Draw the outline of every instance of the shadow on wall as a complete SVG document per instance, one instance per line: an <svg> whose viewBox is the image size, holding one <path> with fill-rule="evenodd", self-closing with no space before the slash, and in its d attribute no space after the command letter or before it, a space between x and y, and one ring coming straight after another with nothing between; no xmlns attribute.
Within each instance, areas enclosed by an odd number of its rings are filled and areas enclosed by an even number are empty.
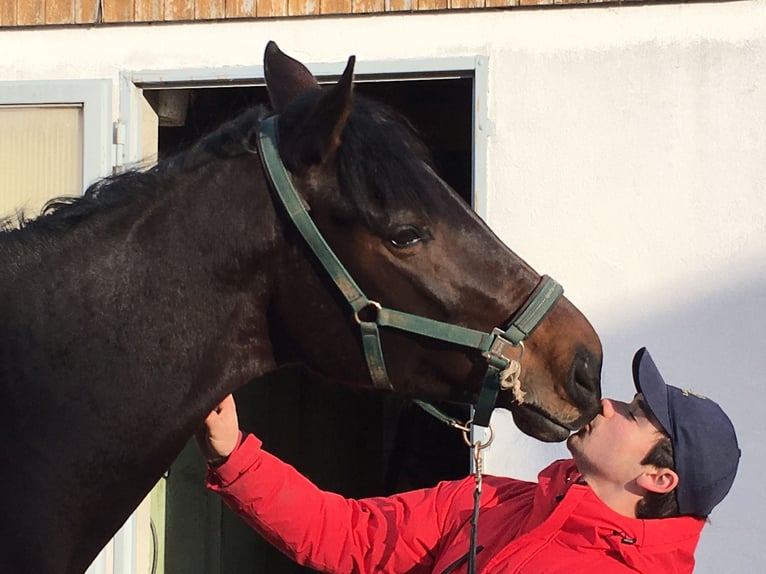
<svg viewBox="0 0 766 574"><path fill-rule="evenodd" d="M626 304L622 312L629 318L623 322L613 319L620 309L584 310L600 334L604 347L603 396L624 400L635 394L631 372L632 355L643 345L648 348L668 383L683 388L689 388L710 397L720 404L734 422L742 454L739 470L732 491L711 516L696 553L697 563L694 574L716 574L757 570L762 560L760 545L766 534L762 513L766 506L766 495L762 478L766 471L766 417L764 361L766 354L766 273L759 269L756 275L723 285L701 297L688 299L668 293L651 300ZM538 472L554 460L570 456L564 443L543 444L521 434L512 424L508 411L496 411L492 420L497 436L487 455L486 467L489 473L534 480ZM599 315L611 326L605 329L599 327Z"/></svg>
<svg viewBox="0 0 766 574"><path fill-rule="evenodd" d="M584 310L600 334L604 348L603 395L625 401L635 393L631 372L632 356L639 347L647 346L669 385L692 389L717 401L731 417L737 431L742 457L736 481L726 500L714 510L696 554L698 563L694 574L714 574L751 571L761 563L760 539L762 516L766 508L766 493L761 480L766 471L766 414L764 360L766 353L766 270L759 267L747 278L723 284L721 278L716 277L717 286L702 297L687 300L676 295L684 290L679 288L656 295L652 300L625 303L624 309ZM564 444L541 444L523 435L511 426L509 413L497 412L492 418L499 436L488 454L488 472L534 480L538 471L555 459L569 457ZM621 311L630 318L621 323L618 318ZM608 328L599 328L600 319L609 324Z"/></svg>
<svg viewBox="0 0 766 574"><path fill-rule="evenodd" d="M712 514L697 552L697 574L750 571L763 561L759 547L762 515L766 507L766 496L761 479L766 471L766 414L764 362L766 346L766 271L747 279L727 284L703 297L690 301L664 299L658 302L662 312L651 311L637 321L602 332L608 364L604 392L621 398L633 392L630 367L633 352L642 345L647 346L669 384L697 391L718 401L735 424L742 456L736 480L727 498Z"/></svg>

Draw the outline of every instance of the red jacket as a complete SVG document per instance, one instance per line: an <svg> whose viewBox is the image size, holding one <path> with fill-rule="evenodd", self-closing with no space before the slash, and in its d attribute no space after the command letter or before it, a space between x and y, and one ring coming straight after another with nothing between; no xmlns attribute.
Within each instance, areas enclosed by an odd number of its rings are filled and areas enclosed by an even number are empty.
<svg viewBox="0 0 766 574"><path fill-rule="evenodd" d="M220 494L228 505L264 537L297 562L325 572L412 574L420 573L455 574L466 572L474 485L472 476L460 481L443 482L432 488L385 497L354 500L320 490L289 465L261 450L261 441L249 434L224 464L208 473L208 488ZM540 473L538 483L488 476L484 476L478 527L477 572L484 574L610 574L643 572L652 574L691 573L694 565L693 554L705 521L691 517L645 520L625 517L609 509L580 478L572 460L557 461Z"/></svg>

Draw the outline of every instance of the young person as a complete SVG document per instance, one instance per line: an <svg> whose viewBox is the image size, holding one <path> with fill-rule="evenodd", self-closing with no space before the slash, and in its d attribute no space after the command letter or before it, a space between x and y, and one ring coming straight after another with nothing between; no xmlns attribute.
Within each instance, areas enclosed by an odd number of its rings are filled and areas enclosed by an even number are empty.
<svg viewBox="0 0 766 574"><path fill-rule="evenodd" d="M707 516L729 491L737 469L740 453L731 420L713 400L666 384L646 349L640 349L633 359L633 379L638 392L630 403L603 399L601 414L567 440L572 459L555 462L541 472L536 483L501 477L484 476L479 515L477 572L546 574L677 573L693 572L695 548ZM413 574L418 573L455 574L466 571L474 488L473 477L388 497L353 500L320 490L294 469L262 450L258 438L240 434L233 397L228 397L208 417L197 438L209 465L208 487L222 496L228 505L264 537L297 562L325 572Z"/></svg>

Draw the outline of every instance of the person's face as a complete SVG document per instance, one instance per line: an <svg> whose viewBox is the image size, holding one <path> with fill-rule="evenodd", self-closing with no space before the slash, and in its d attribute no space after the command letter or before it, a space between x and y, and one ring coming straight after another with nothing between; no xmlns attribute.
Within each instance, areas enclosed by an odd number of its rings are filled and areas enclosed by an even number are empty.
<svg viewBox="0 0 766 574"><path fill-rule="evenodd" d="M598 415L586 426L568 439L567 445L580 471L586 480L595 479L609 482L617 486L624 486L629 484L647 468L641 462L661 437L661 430L645 403L641 394L637 394L631 403L607 399L602 399L602 413Z"/></svg>

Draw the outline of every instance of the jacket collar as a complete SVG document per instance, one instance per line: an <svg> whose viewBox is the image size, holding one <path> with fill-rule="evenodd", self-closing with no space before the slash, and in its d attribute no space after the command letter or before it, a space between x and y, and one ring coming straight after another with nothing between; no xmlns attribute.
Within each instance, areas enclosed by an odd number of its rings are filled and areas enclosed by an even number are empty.
<svg viewBox="0 0 766 574"><path fill-rule="evenodd" d="M639 519L624 516L616 512L603 503L589 486L581 482L581 477L572 460L555 462L540 473L534 506L525 530L540 529L555 529L560 531L561 541L572 547L594 547L618 552L627 564L641 571L651 571L652 565L671 557L675 560L693 564L693 555L705 520L687 516L664 519Z"/></svg>

